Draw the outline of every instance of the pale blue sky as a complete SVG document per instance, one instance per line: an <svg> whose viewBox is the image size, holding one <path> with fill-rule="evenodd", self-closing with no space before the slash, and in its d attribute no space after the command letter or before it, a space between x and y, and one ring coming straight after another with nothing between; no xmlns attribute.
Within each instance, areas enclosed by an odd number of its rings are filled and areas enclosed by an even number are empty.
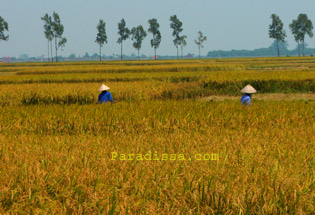
<svg viewBox="0 0 315 215"><path fill-rule="evenodd" d="M220 0L102 0L0 0L0 14L9 24L9 32L10 38L8 42L0 41L0 57L7 56L18 56L24 53L33 56L47 55L47 43L43 31L43 23L40 18L46 13L52 14L54 10L60 15L62 23L65 27L64 35L68 40L65 48L60 54L64 56L74 53L82 56L86 51L90 54L98 53L98 45L94 42L97 32L95 28L100 18L106 22L106 28L108 36L108 44L104 46L103 51L106 55L120 54L120 47L117 43L117 24L124 17L128 28L132 28L141 24L147 31L148 27L147 19L157 18L162 35L162 42L156 54L167 55L177 55L172 40L169 17L175 14L183 23L183 34L187 35L187 45L183 51L198 54L198 49L194 42L197 36L199 29L208 37L201 54L205 56L209 50L251 49L267 47L273 42L268 36L268 27L271 22L270 16L273 12L279 15L285 26L290 50L296 46L288 26L292 19L296 19L299 13L306 13L315 25L315 0ZM147 35L142 45L141 54L153 55L153 51L150 45L151 34ZM132 47L132 43L129 38L124 44L124 54L136 53L136 50ZM306 40L310 47L315 47L315 38Z"/></svg>

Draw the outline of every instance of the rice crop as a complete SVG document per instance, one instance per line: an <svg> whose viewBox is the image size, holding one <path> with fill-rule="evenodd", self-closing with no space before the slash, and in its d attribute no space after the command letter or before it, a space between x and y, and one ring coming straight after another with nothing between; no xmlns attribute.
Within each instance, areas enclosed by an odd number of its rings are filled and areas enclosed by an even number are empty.
<svg viewBox="0 0 315 215"><path fill-rule="evenodd" d="M214 59L171 61L81 62L0 64L0 127L0 214L314 214L315 208L315 114L314 87L315 74L313 58L252 58L248 59ZM101 83L110 86L113 97L119 103L102 105L95 105L98 94L97 90ZM251 107L241 106L239 89L249 83L257 89ZM283 99L290 96L295 99Z"/></svg>

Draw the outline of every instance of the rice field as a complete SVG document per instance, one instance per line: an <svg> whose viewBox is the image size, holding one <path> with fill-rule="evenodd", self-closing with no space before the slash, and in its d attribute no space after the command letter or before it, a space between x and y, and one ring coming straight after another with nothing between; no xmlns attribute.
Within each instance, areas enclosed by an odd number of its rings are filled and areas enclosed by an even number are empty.
<svg viewBox="0 0 315 215"><path fill-rule="evenodd" d="M315 204L315 57L297 58L278 58L214 59L167 61L127 61L36 63L22 63L0 64L0 214L294 214L314 214ZM119 102L114 104L96 105L99 86L103 83L109 86L114 99ZM241 96L239 90L248 83L257 89L250 107L242 106L239 100Z"/></svg>

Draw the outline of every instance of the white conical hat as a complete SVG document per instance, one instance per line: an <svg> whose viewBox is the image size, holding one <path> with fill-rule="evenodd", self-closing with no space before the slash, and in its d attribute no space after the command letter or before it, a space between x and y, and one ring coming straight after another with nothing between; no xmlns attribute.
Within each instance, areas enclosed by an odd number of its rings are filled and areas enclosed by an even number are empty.
<svg viewBox="0 0 315 215"><path fill-rule="evenodd" d="M248 85L245 86L241 91L242 93L246 93L251 94L252 93L256 93L256 89L252 87L252 86L248 84Z"/></svg>
<svg viewBox="0 0 315 215"><path fill-rule="evenodd" d="M110 90L108 89L111 89L107 86L103 84L102 84L98 91Z"/></svg>

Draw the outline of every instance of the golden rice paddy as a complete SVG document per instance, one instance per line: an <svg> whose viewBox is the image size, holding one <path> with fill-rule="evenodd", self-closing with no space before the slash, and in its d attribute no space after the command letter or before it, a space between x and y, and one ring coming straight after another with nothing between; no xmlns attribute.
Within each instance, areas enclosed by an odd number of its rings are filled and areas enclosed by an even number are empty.
<svg viewBox="0 0 315 215"><path fill-rule="evenodd" d="M315 96L315 60L311 58L288 58L209 59L205 60L97 62L31 63L0 64L0 214L315 214ZM102 105L96 105L99 86L103 83L110 86L113 97L119 103ZM250 107L241 106L239 90L248 83L257 89Z"/></svg>

